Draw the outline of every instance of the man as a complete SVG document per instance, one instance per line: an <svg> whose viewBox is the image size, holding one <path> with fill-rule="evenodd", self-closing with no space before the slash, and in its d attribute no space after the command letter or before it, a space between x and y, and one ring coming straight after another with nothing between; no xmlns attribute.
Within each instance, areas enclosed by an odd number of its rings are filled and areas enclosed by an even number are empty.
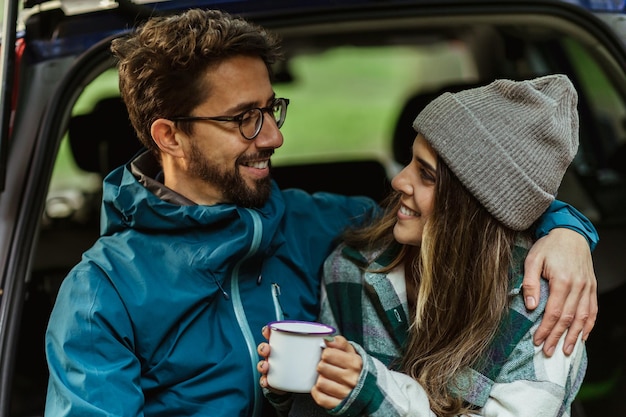
<svg viewBox="0 0 626 417"><path fill-rule="evenodd" d="M270 80L271 66L279 57L277 39L261 28L219 12L193 10L177 16L153 19L136 33L113 42L112 51L119 60L120 89L136 132L147 151L105 178L101 237L65 279L50 319L46 340L50 379L45 414L53 416L150 415L263 416L263 399L258 382L256 345L262 340L261 329L267 322L280 318L314 320L318 314L319 272L342 228L371 216L377 208L372 200L327 194L310 195L298 190L281 191L269 178L270 156L284 141L279 130L286 116L288 99L276 98ZM532 265L535 276L527 281L538 287L540 270L555 283L554 319L546 321L546 336L551 330L561 335L575 316L569 333L579 334L588 315L585 333L590 332L595 314L595 284L587 241L575 232L560 228L538 242ZM587 220L575 218L566 206L559 211L560 225L585 230ZM572 250L567 256L579 260L572 264L559 251L562 243ZM555 221L555 216L547 214L543 226ZM587 236L595 241L593 226Z"/></svg>

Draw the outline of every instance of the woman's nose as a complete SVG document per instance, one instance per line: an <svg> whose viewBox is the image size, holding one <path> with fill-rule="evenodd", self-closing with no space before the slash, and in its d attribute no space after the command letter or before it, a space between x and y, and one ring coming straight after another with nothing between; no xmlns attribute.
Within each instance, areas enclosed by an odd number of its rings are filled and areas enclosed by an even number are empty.
<svg viewBox="0 0 626 417"><path fill-rule="evenodd" d="M410 194L410 182L407 177L407 166L396 175L394 176L391 182L391 185L394 190L406 194Z"/></svg>

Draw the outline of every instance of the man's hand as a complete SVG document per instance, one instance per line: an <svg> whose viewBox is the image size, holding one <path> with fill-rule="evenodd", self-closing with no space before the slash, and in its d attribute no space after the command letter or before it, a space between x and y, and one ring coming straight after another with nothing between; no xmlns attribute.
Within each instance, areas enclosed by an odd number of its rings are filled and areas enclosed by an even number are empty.
<svg viewBox="0 0 626 417"><path fill-rule="evenodd" d="M582 339L586 341L595 323L598 311L597 296L597 286L590 249L587 240L577 232L564 228L557 228L537 241L531 249L525 261L525 270L523 284L523 293L526 307L531 310L536 308L540 293L540 281L541 275L549 281L550 292L543 319L534 336L534 341L537 346L545 342L543 350L546 355L551 356L561 336L567 331L563 350L566 355L570 355L578 336L583 331Z"/></svg>
<svg viewBox="0 0 626 417"><path fill-rule="evenodd" d="M261 387L269 389L272 392L279 395L286 394L286 392L272 388L267 381L267 375L269 368L268 358L270 354L270 347L269 343L265 342L261 342L257 347L257 352L263 359L257 363L257 369L261 376L259 382ZM266 325L262 329L262 333L265 338L269 341L270 335L270 330Z"/></svg>

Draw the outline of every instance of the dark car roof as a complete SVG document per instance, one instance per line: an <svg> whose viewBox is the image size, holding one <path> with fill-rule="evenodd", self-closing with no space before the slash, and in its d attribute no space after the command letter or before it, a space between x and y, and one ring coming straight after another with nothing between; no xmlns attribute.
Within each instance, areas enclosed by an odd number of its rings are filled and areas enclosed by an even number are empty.
<svg viewBox="0 0 626 417"><path fill-rule="evenodd" d="M31 59L36 62L59 57L77 55L104 38L125 31L152 16L159 14L167 14L194 7L214 8L245 16L269 27L277 20L295 22L300 20L304 23L309 19L330 19L338 13L362 13L394 10L413 7L428 8L435 14L438 8L443 14L452 6L466 8L467 14L477 9L484 10L491 8L495 11L507 6L544 7L550 4L565 7L575 6L594 11L619 11L618 6L606 1L527 1L523 2L509 1L505 2L485 1L479 2L464 0L395 0L387 2L376 0L266 0L251 1L213 0L168 0L164 1L120 0L99 1L95 0L62 0L58 1L26 0L20 23L18 36L27 39ZM384 17L385 11L379 15Z"/></svg>

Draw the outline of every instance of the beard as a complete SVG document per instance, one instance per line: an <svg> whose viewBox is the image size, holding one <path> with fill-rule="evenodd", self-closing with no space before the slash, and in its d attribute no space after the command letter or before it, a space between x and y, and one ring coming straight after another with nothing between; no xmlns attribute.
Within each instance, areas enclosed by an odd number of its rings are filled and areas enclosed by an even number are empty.
<svg viewBox="0 0 626 417"><path fill-rule="evenodd" d="M271 180L270 176L256 180L254 186L250 188L236 168L232 171L224 171L209 163L193 142L191 148L189 166L190 173L208 183L215 186L219 189L226 200L236 205L248 208L261 208L269 199L271 188ZM272 154L272 150L261 153L262 156L268 156ZM241 163L242 158L238 158L236 167ZM254 158L259 157L256 154Z"/></svg>

